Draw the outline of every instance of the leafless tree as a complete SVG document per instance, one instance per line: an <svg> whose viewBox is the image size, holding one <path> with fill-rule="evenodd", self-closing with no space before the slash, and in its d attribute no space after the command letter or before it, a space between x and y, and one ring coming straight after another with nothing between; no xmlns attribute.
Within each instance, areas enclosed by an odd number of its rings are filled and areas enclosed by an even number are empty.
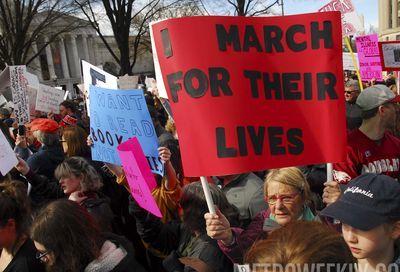
<svg viewBox="0 0 400 272"><path fill-rule="evenodd" d="M70 15L76 13L76 8L73 3L66 0L0 0L0 69L4 68L6 64L11 65L19 65L24 64L29 65L46 47L50 43L57 39L60 34L67 32L82 26L86 22ZM37 43L39 39L42 41L44 36L48 38L45 42ZM37 51L33 52L32 48L35 43L37 47ZM67 25L64 21L68 21Z"/></svg>
<svg viewBox="0 0 400 272"><path fill-rule="evenodd" d="M246 16L256 16L271 13L271 8L276 5L282 5L284 0L222 0L218 1L210 0L198 0L201 4L207 14L213 14L217 13L221 14L221 13L229 15ZM231 10L227 8L227 2L233 9L233 14L230 12Z"/></svg>
<svg viewBox="0 0 400 272"><path fill-rule="evenodd" d="M127 74L132 76L132 70L136 63L137 58L143 49L149 50L148 26L149 22L158 18L160 13L173 7L183 1L183 0L92 0L75 0L75 2L81 9L92 26L96 31L111 55L120 66L119 74L123 75ZM104 9L107 18L111 27L118 50L116 51L105 37L104 31L100 28L99 20L100 14L94 11L99 4Z"/></svg>

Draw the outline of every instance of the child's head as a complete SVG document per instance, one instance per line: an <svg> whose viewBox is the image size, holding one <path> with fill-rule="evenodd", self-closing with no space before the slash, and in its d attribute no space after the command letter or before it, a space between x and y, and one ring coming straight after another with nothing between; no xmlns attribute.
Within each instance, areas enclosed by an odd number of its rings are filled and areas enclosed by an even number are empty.
<svg viewBox="0 0 400 272"><path fill-rule="evenodd" d="M364 174L354 179L346 186L342 195L339 200L324 209L320 214L341 220L342 228L344 238L351 250L354 257L358 259L372 259L376 261L390 250L393 251L394 247L394 243L400 236L400 184L392 178L384 175L370 174Z"/></svg>

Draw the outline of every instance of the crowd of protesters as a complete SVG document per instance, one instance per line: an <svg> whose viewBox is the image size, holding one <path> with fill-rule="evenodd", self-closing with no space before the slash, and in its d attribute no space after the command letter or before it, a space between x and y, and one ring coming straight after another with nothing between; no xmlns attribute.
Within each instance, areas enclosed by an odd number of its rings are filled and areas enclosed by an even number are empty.
<svg viewBox="0 0 400 272"><path fill-rule="evenodd" d="M210 213L199 178L185 177L179 150L179 139L167 100L159 97L156 89L144 94L159 142L159 155L165 167L165 176L154 174L157 185L152 194L162 214L162 219L141 208L132 196L123 167L91 160L91 141L87 119L78 109L74 101L66 100L60 104L60 115L38 112L31 122L22 128L17 126L10 109L0 108L0 128L18 156L18 166L0 180L0 271L88 271L164 271L168 272L191 271L209 272L246 271L312 271L354 271L400 271L400 176L400 135L398 97L395 78L389 76L385 82L367 82L362 92L358 80L353 74L345 77L344 90L348 139L346 162L333 164L333 180L328 180L324 165L310 165L267 170L260 172L208 177L211 195L217 213Z"/></svg>

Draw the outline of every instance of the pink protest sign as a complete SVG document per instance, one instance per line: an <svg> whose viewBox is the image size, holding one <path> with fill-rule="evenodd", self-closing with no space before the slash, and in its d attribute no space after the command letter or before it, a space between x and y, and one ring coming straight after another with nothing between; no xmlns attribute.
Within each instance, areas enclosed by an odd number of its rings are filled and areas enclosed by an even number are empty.
<svg viewBox="0 0 400 272"><path fill-rule="evenodd" d="M380 81L382 80L382 70L378 42L378 38L377 34L370 34L372 35L360 36L356 37L356 43L359 61L360 71L361 80L366 81L370 80L373 78Z"/></svg>
<svg viewBox="0 0 400 272"><path fill-rule="evenodd" d="M158 217L163 217L151 193L153 189L157 186L156 182L148 164L147 160L139 143L136 137L135 137L120 144L117 148L119 155L132 195L141 207Z"/></svg>

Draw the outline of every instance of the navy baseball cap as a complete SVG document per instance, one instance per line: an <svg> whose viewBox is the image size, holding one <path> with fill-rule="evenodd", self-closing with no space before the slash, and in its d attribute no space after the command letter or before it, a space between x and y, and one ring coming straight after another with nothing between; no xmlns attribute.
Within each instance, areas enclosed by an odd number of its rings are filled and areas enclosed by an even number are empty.
<svg viewBox="0 0 400 272"><path fill-rule="evenodd" d="M321 215L334 218L339 220L343 223L364 231L370 230L392 219L395 220L400 219L400 184L394 179L385 175L368 173L359 176L348 183L339 199L321 211Z"/></svg>

